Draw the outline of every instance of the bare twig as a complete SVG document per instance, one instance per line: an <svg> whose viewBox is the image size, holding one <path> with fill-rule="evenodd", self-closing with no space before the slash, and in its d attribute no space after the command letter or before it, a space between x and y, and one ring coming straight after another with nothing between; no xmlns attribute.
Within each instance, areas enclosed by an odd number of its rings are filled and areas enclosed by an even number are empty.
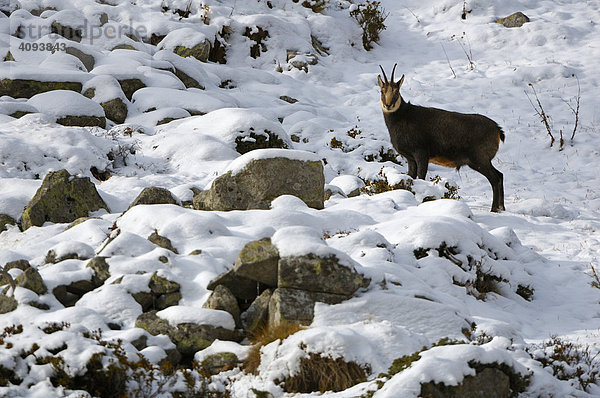
<svg viewBox="0 0 600 398"><path fill-rule="evenodd" d="M555 141L550 125L549 120L549 116L547 116L539 99L536 91L532 83L530 83L527 85L531 87L535 97L537 103L537 107L526 92L527 97L537 114L541 119L541 121L544 125L550 138L551 138L550 147L552 147Z"/></svg>
<svg viewBox="0 0 600 398"><path fill-rule="evenodd" d="M405 6L403 7L406 8L416 19L419 24L421 23L420 19L418 17L412 10Z"/></svg>
<svg viewBox="0 0 600 398"><path fill-rule="evenodd" d="M457 77L455 72L454 69L453 69L448 56L444 47L442 43L440 43L442 47L443 51L445 55L449 66L453 74L454 78L456 78Z"/></svg>
<svg viewBox="0 0 600 398"><path fill-rule="evenodd" d="M459 38L458 42L466 56L468 60L469 64L469 70L474 70L475 65L473 61L472 49L471 48L470 42L466 34L466 32L463 32L463 36ZM468 50L467 52L467 48L464 45L461 40L462 38L466 39Z"/></svg>
<svg viewBox="0 0 600 398"><path fill-rule="evenodd" d="M571 75L576 78L578 87L578 90L577 95L575 99L575 108L572 106L570 102L563 99L563 100L567 105L573 113L575 118L574 126L570 140L572 142L576 133L578 127L579 121L580 98L581 89L580 86L579 80L575 74Z"/></svg>

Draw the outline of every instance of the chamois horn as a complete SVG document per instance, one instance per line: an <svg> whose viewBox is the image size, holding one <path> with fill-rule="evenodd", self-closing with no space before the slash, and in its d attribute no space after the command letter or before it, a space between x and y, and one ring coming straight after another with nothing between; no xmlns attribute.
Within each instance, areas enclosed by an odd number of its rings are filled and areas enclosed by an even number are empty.
<svg viewBox="0 0 600 398"><path fill-rule="evenodd" d="M384 80L384 81L387 85L388 81L388 80L384 70L380 64L379 66L383 74Z"/></svg>

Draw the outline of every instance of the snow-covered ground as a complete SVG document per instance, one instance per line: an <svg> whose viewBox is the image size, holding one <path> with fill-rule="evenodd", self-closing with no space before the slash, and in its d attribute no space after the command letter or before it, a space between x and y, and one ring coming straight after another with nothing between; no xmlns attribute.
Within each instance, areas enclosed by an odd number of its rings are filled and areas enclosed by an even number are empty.
<svg viewBox="0 0 600 398"><path fill-rule="evenodd" d="M307 251L326 245L349 256L372 281L369 289L338 305L316 304L314 324L279 344L266 345L257 377L234 370L226 373L233 396L252 397L251 387L282 397L284 392L273 382L294 372L302 355L319 353L370 366L370 381L330 396L351 397L377 388L373 380L396 359L446 338L466 340L465 331L494 338L487 344L437 347L430 350L412 367L389 380L375 397L418 396L420 381L459 383L469 372L468 361L506 363L522 374L533 373L526 397L600 396L600 386L592 384L584 392L576 382L558 380L523 350L556 336L600 352L600 289L593 287L593 267L600 271L600 7L598 1L476 0L382 0L387 28L370 52L362 48L361 29L350 16L351 1L331 0L321 14L288 0L207 0L210 24L203 24L204 9L194 0L190 19L161 11L161 4L184 10L188 1L22 0L8 3L21 5L9 18L0 13L0 56L10 51L14 60L0 63L0 77L89 83L97 75L140 79L147 85L126 102L129 113L125 124L96 128L66 127L53 123L59 115L101 115L96 102L64 92L40 94L29 100L0 97L0 211L17 219L49 171L65 168L73 174L91 177L111 211L65 230L66 224L48 224L21 232L13 225L0 234L0 264L24 258L38 268L49 289L86 274L85 260L66 260L57 264L43 264L49 249L107 256L112 279L66 309L50 293L42 295L17 287L18 310L0 316L0 328L23 323L25 330L0 350L0 365L11 368L35 341L45 353L67 341L67 348L59 353L74 368L85 363L97 348L80 336L82 330L103 329L105 338L124 339L128 351L141 332L132 326L142 310L129 293L142 291L155 271L181 284L181 309L169 311L170 318L202 316L186 307L200 308L208 296L207 282L230 267L245 242L271 236L283 246L306 241ZM458 172L430 164L428 178L437 175L458 185L461 199L421 203L405 190L348 198L336 194L317 211L290 197L276 198L270 210L206 212L170 205L137 206L122 214L145 186L163 186L183 201L192 200L192 188L204 189L219 174L236 167L235 138L239 132L270 130L293 149L311 151L325 161L326 184L351 178L375 179L382 170L392 181L407 165L364 160L392 148L381 112L376 81L380 64L388 75L397 62L396 78L406 75L401 94L413 104L486 115L501 125L507 137L493 162L504 175L506 212L490 213L491 187L484 177L465 167ZM19 51L20 43L73 43L45 30L54 20L67 24L86 19L91 30L104 12L109 26L137 28L139 34L169 34L160 48L122 35L85 35L76 47L94 55L95 65L89 74L78 59L63 52ZM502 279L496 292L477 299L467 287L476 275L431 252L416 260L413 250L438 248L443 243L458 250L456 256L464 265L474 260L486 272ZM227 64L178 58L169 51L175 46L214 36L227 26ZM49 384L49 368L33 365L24 383L6 389L9 396L65 396L66 392ZM270 33L257 59L250 57L251 40L242 33L260 27ZM532 105L536 103L532 83L558 141L553 145ZM532 21L510 30L494 21L519 10ZM299 51L298 60L317 53L318 63L299 70L287 62L286 50ZM171 343L155 336L141 353L158 360ZM183 70L205 87L188 89L168 70L171 65ZM155 230L169 238L180 254L157 247L146 239ZM39 329L50 322L64 322L72 326L51 339ZM108 77L98 85L107 85L96 101L114 98ZM93 179L90 168L112 171L107 181ZM209 352L244 350L218 341ZM520 286L534 289L531 302L516 293ZM104 246L115 224L122 234ZM578 96L580 100L576 135L572 137ZM18 119L7 116L18 110L33 112ZM28 306L27 302L47 303L48 311ZM566 139L562 151L557 147L560 130ZM156 126L164 117L184 118ZM311 37L328 50L319 54ZM62 101L75 101L78 106L60 107ZM109 322L119 323L123 330L110 330ZM39 18L29 11L47 8ZM281 100L281 95L298 100L294 104ZM334 136L344 148L331 147ZM123 43L134 49L112 48ZM166 264L155 259L166 255ZM110 284L123 275L121 284Z"/></svg>

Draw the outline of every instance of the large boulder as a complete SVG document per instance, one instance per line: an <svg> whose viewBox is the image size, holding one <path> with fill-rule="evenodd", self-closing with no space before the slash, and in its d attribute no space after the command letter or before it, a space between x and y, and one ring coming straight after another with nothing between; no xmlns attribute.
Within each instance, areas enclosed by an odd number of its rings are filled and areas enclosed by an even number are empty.
<svg viewBox="0 0 600 398"><path fill-rule="evenodd" d="M214 180L209 190L200 192L193 198L194 208L201 210L217 210L221 211L255 209L269 209L272 200L282 195L292 195L301 199L310 207L322 209L324 205L324 177L322 161L314 154L302 151L275 149L262 149L249 152L232 162L227 172Z"/></svg>
<svg viewBox="0 0 600 398"><path fill-rule="evenodd" d="M108 207L99 195L94 185L88 177L75 177L64 169L47 174L41 186L31 200L24 209L21 220L23 231L32 226L41 226L48 221L56 223L67 223L86 216L91 212L103 209L108 211Z"/></svg>
<svg viewBox="0 0 600 398"><path fill-rule="evenodd" d="M368 286L369 280L349 266L340 264L338 258L334 255L326 257L322 257L312 254L290 257L284 257L279 260L278 277L278 286L287 288L300 289L312 292L332 293L348 297L354 294L359 288Z"/></svg>
<svg viewBox="0 0 600 398"><path fill-rule="evenodd" d="M234 266L234 271L237 275L257 281L271 287L276 287L278 280L278 269L279 253L276 247L272 244L270 239L266 238L257 241L253 241L246 244L239 253Z"/></svg>

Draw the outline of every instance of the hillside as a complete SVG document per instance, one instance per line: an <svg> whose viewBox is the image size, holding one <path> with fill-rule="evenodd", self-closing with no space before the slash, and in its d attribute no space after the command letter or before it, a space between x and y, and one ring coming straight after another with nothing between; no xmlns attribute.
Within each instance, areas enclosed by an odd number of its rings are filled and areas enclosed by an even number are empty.
<svg viewBox="0 0 600 398"><path fill-rule="evenodd" d="M599 329L600 155L600 6L594 2L383 0L379 3L343 0L193 0L0 0L0 202L0 266L4 267L0 300L0 396L88 396L230 396L237 397L330 396L418 397L441 391L468 397L467 389L493 388L499 396L544 397L600 397ZM382 115L377 77L382 66L388 75L396 63L395 79L405 76L400 95L411 104L486 115L501 125L506 137L492 163L504 174L505 212L489 213L493 193L486 178L465 166L458 171L430 164L426 181L409 179L406 161L394 152ZM385 18L379 40L366 45L357 19L370 5ZM496 21L521 10L531 21L509 29ZM272 337L258 337L265 316L279 324ZM275 270L264 277L252 264ZM260 189L286 193L261 196Z"/></svg>

